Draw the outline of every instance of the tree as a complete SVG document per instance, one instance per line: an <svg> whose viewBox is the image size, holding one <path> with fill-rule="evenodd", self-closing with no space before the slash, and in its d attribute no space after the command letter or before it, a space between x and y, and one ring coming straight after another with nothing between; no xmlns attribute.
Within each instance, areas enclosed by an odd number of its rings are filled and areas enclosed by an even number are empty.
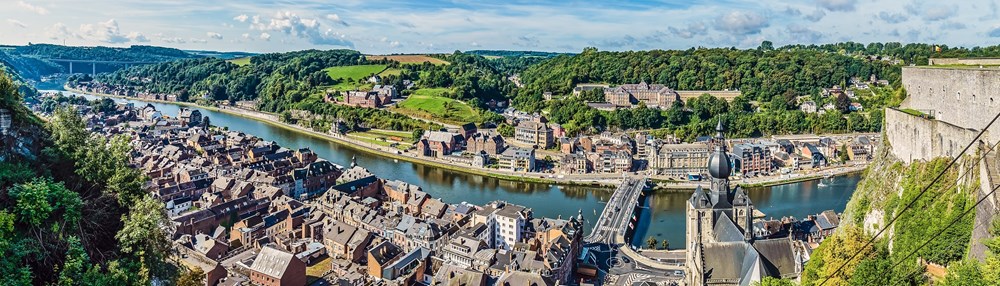
<svg viewBox="0 0 1000 286"><path fill-rule="evenodd" d="M657 244L657 240L655 237L651 236L649 236L646 241L647 243L647 248L650 249L655 249Z"/></svg>
<svg viewBox="0 0 1000 286"><path fill-rule="evenodd" d="M834 105L835 105L836 109L840 111L845 113L849 112L849 108L851 103L851 101L849 97L843 93L840 93L836 98Z"/></svg>
<svg viewBox="0 0 1000 286"><path fill-rule="evenodd" d="M425 131L423 129L419 128L412 131L412 138L415 140L420 140L422 137Z"/></svg>
<svg viewBox="0 0 1000 286"><path fill-rule="evenodd" d="M78 116L74 108L69 107L56 109L49 123L50 132L56 146L65 155L69 158L76 158L77 154L77 149L87 145L85 143L89 136L85 129L85 124L82 119Z"/></svg>
<svg viewBox="0 0 1000 286"><path fill-rule="evenodd" d="M206 275L202 269L198 267L194 267L194 268L184 272L177 280L177 286L199 286L205 284Z"/></svg>
<svg viewBox="0 0 1000 286"><path fill-rule="evenodd" d="M139 258L141 274L150 278L168 278L172 273L165 260L171 248L171 243L167 236L171 232L166 229L172 224L165 211L165 206L150 195L145 195L131 206L128 215L121 217L124 225L116 236L122 252L134 255Z"/></svg>
<svg viewBox="0 0 1000 286"><path fill-rule="evenodd" d="M665 239L661 241L661 248L665 250L668 250L669 248L669 241L666 239Z"/></svg>
<svg viewBox="0 0 1000 286"><path fill-rule="evenodd" d="M796 284L791 281L772 277L767 276L769 277L764 277L761 281L753 283L754 286L793 286Z"/></svg>
<svg viewBox="0 0 1000 286"><path fill-rule="evenodd" d="M72 285L81 285L84 279L85 273L89 267L89 258L77 237L72 236L67 240L68 244L68 248L65 261L59 275L58 284L67 286Z"/></svg>
<svg viewBox="0 0 1000 286"><path fill-rule="evenodd" d="M514 135L515 131L514 127L509 125L510 124L502 123L498 126L497 131L502 137L507 138L512 138Z"/></svg>

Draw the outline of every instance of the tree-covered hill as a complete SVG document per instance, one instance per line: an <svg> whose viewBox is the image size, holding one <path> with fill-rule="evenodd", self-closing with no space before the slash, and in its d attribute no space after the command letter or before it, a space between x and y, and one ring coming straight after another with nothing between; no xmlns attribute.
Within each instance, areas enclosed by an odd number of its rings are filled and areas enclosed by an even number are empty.
<svg viewBox="0 0 1000 286"><path fill-rule="evenodd" d="M142 189L147 178L130 165L129 151L131 147L127 137L108 138L87 133L83 119L72 109L60 109L44 123L21 106L21 97L14 82L6 74L0 73L0 109L13 110L13 124L7 134L0 135L0 197L0 285L152 285L172 285L183 273L168 258L171 245L164 228L170 224L162 204Z"/></svg>
<svg viewBox="0 0 1000 286"><path fill-rule="evenodd" d="M529 110L540 108L537 98L544 92L552 92L556 94L569 94L577 83L596 83L619 84L644 82L664 84L678 90L708 90L739 89L748 99L766 101L789 90L799 94L817 94L821 88L836 85L845 85L850 77L861 77L867 79L872 73L881 79L899 82L900 68L884 61L875 61L815 50L762 50L754 49L744 50L720 48L706 49L634 51L622 52L599 51L589 47L577 55L562 55L530 67L520 74L525 87L519 91L516 105Z"/></svg>
<svg viewBox="0 0 1000 286"><path fill-rule="evenodd" d="M52 74L69 72L68 64L56 62L52 59L73 60L115 61L128 62L163 62L184 59L198 58L203 56L186 52L178 49L162 47L136 45L127 48L105 47L80 47L45 44L30 44L25 46L10 46L0 51L0 63L4 64L26 79L36 80ZM116 65L102 64L93 68L100 72L113 71L125 67L125 65ZM91 68L88 64L86 70Z"/></svg>

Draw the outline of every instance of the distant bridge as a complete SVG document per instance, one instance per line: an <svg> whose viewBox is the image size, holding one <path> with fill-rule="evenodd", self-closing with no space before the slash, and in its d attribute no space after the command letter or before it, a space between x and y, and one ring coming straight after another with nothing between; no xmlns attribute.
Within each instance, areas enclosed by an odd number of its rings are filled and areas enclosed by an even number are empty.
<svg viewBox="0 0 1000 286"><path fill-rule="evenodd" d="M138 61L112 61L90 60L66 59L61 59L45 58L45 59L53 62L62 63L68 63L69 67L69 73L72 74L74 73L74 63L78 63L89 64L92 66L91 72L92 76L96 74L96 64L113 65L123 65L127 68L131 65L142 65L159 63L160 62Z"/></svg>

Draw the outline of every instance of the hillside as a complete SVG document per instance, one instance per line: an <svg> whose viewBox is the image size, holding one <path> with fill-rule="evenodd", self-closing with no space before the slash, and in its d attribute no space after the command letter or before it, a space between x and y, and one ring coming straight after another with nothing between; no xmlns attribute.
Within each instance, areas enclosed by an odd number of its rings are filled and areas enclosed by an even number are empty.
<svg viewBox="0 0 1000 286"><path fill-rule="evenodd" d="M170 242L163 228L170 224L163 205L142 189L146 178L129 165L128 140L124 137L109 138L93 136L84 129L85 122L72 109L59 109L44 124L21 104L16 85L6 74L0 73L0 110L13 110L11 129L0 134L0 193L0 274L0 285L148 285L157 280L171 285L180 277L194 274L182 271L168 259Z"/></svg>
<svg viewBox="0 0 1000 286"><path fill-rule="evenodd" d="M918 195L947 165L950 159L940 158L927 162L919 161L906 165L889 155L887 144L880 150L848 204L840 228L834 236L826 239L814 252L803 274L802 285L819 285L829 278L826 285L921 285L933 280L944 285L985 285L989 284L952 284L958 280L981 281L985 272L980 272L978 278L953 276L958 269L979 263L966 259L971 240L974 213L970 209L976 203L978 188L978 166L971 156L963 159L945 173L940 181L930 186L927 192L917 200ZM869 247L862 247L878 230L884 227L895 216L900 216L893 225ZM1000 270L1000 258L988 259L993 271ZM934 265L948 268L949 276L942 277L944 269ZM904 211L906 205L916 199L911 208ZM853 260L847 259L855 253L860 254ZM934 264L929 266L916 259ZM835 270L846 264L839 273ZM1000 253L999 247L992 252ZM961 216L967 210L970 214Z"/></svg>
<svg viewBox="0 0 1000 286"><path fill-rule="evenodd" d="M44 44L34 44L25 46L16 46L0 51L0 63L12 68L17 74L26 79L37 80L45 76L58 73L65 73L69 71L68 64L56 62L50 59L108 61L142 62L161 62L202 57L178 49L150 46L133 46L126 48L102 47L78 47ZM124 68L124 65L116 65L103 64L93 67L99 72L109 72Z"/></svg>

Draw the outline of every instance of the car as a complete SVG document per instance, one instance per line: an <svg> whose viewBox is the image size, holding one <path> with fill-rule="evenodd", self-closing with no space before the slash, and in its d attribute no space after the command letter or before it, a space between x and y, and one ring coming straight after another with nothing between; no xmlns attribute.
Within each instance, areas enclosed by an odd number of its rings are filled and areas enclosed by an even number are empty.
<svg viewBox="0 0 1000 286"><path fill-rule="evenodd" d="M684 276L684 272L680 270L675 270L674 272L673 270L673 275L676 276Z"/></svg>

